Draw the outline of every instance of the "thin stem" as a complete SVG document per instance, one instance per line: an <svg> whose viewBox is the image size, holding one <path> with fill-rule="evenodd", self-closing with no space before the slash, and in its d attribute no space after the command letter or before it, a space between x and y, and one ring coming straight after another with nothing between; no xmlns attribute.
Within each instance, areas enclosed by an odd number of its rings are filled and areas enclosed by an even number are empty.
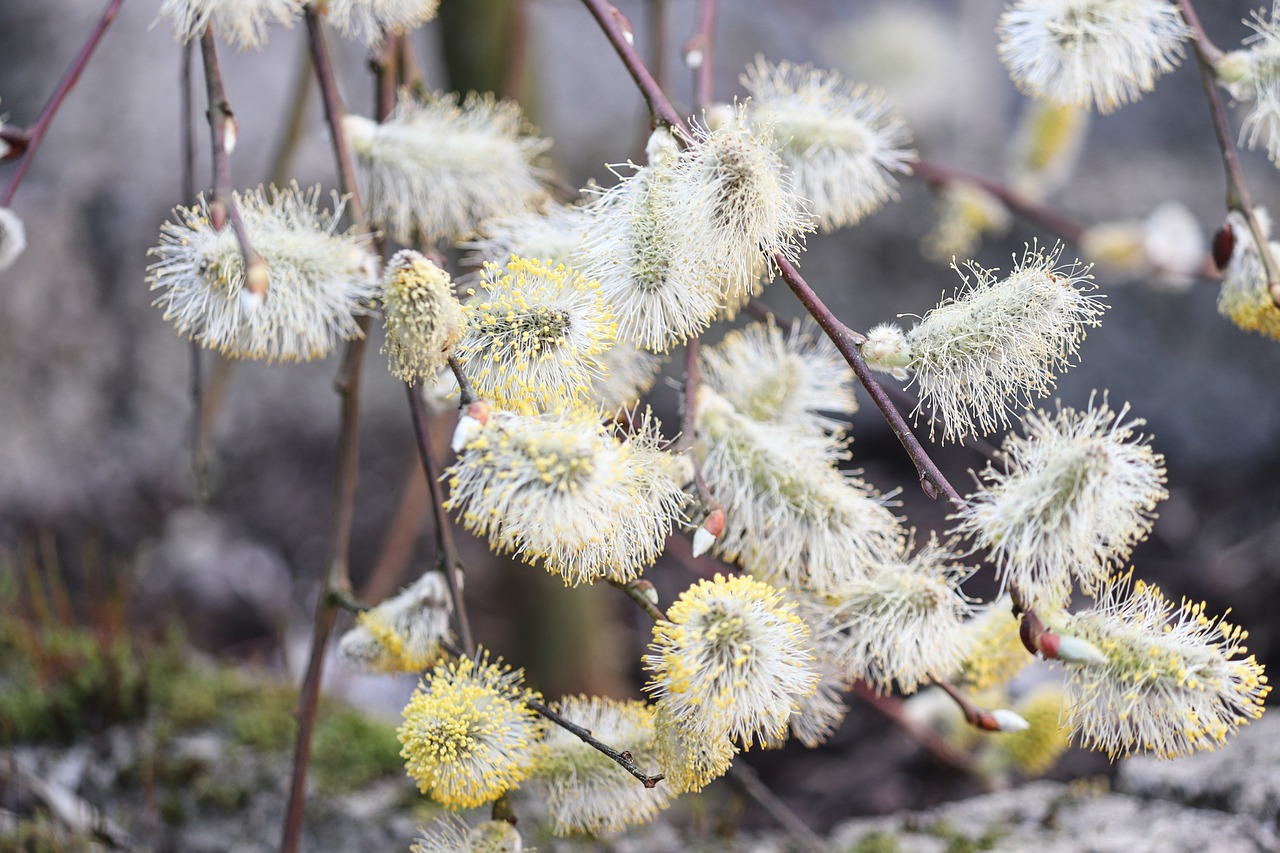
<svg viewBox="0 0 1280 853"><path fill-rule="evenodd" d="M295 76L289 96L288 117L284 126L284 130L272 159L269 173L271 182L278 185L284 183L292 172L292 162L306 131L310 100L310 93L313 77L308 56L309 50L305 46L298 55Z"/></svg>
<svg viewBox="0 0 1280 853"><path fill-rule="evenodd" d="M714 67L714 34L717 15L717 0L699 0L699 26L697 31L685 46L686 63L696 51L699 63L695 66L695 112L703 110L710 104L712 98Z"/></svg>
<svg viewBox="0 0 1280 853"><path fill-rule="evenodd" d="M831 847L808 826L804 822L801 818L762 782L754 769L745 763L737 762L729 767L728 776L744 793L758 804L781 825L803 842L804 847L813 853L829 853Z"/></svg>
<svg viewBox="0 0 1280 853"><path fill-rule="evenodd" d="M944 680L940 680L935 682L957 705L961 709L967 723L971 726L983 731L1001 731L1001 726L991 712L972 703L960 690L950 683Z"/></svg>
<svg viewBox="0 0 1280 853"><path fill-rule="evenodd" d="M790 262L778 253L773 259L793 292L836 346L868 392L915 465L926 496L935 499L942 493L957 511L965 506L965 501L945 477L910 429L901 413L893 403L862 357L860 347L865 338L847 327L833 315Z"/></svg>
<svg viewBox="0 0 1280 853"><path fill-rule="evenodd" d="M645 773L636 764L630 751L619 751L594 738L589 730L566 719L537 700L527 700L526 705L539 714L577 737L618 764L647 788L653 788L666 777L661 774L651 776Z"/></svg>
<svg viewBox="0 0 1280 853"><path fill-rule="evenodd" d="M205 400L201 344L193 338L188 345L189 359L189 379L192 408L190 434L194 500L197 506L206 506L209 496L208 473L208 460L204 444L204 419L203 415ZM180 71L180 113L181 117L180 136L182 144L181 177L181 197L188 201L195 198L195 127L192 70L192 44L188 41L182 48Z"/></svg>
<svg viewBox="0 0 1280 853"><path fill-rule="evenodd" d="M695 335L686 342L686 376L683 395L682 430L679 442L682 448L687 451L692 464L695 484L700 499L709 511L720 506L704 477L695 455L696 433L696 404L698 389L700 382L699 359L699 342Z"/></svg>
<svg viewBox="0 0 1280 853"><path fill-rule="evenodd" d="M266 264L252 246L246 225L234 200L230 163L230 150L238 133L232 111L223 86L212 28L208 27L201 37L201 50L206 82L213 168L213 192L209 203L210 221L215 230L221 230L229 220L242 254L246 291L260 297L267 289L269 276Z"/></svg>
<svg viewBox="0 0 1280 853"><path fill-rule="evenodd" d="M335 595L350 594L349 564L350 535L354 513L354 497L358 474L358 451L360 370L365 349L363 336L348 343L335 387L341 399L334 509L324 590L317 601L312 647L296 713L298 723L289 800L281 846L282 853L296 853L299 844L306 791L305 786L326 649L336 620ZM367 318L363 318L362 333L367 327Z"/></svg>
<svg viewBox="0 0 1280 853"><path fill-rule="evenodd" d="M1071 243L1078 245L1087 229L1085 225L1017 192L1006 184L993 178L918 157L910 163L912 174L932 186L941 187L957 183L968 183L979 187L999 200L1015 214Z"/></svg>
<svg viewBox="0 0 1280 853"><path fill-rule="evenodd" d="M348 196L347 209L358 230L365 233L369 231L368 222L356 179L354 164L343 129L345 113L331 59L318 13L313 5L308 5L304 11L313 66L319 83L343 193Z"/></svg>
<svg viewBox="0 0 1280 853"><path fill-rule="evenodd" d="M929 726L914 721L904 710L902 700L892 696L882 695L863 682L854 683L853 692L872 708L884 716L943 764L967 773L973 771L973 762L969 755L950 744Z"/></svg>
<svg viewBox="0 0 1280 853"><path fill-rule="evenodd" d="M1226 209L1240 213L1245 218L1263 265L1273 303L1280 308L1280 269L1271 249L1269 240L1258 222L1240 164L1237 150L1231 134L1224 104L1216 86L1215 63L1221 59L1222 52L1211 43L1190 0L1178 0L1184 19L1193 32L1193 42L1200 69L1202 83L1221 155L1226 183Z"/></svg>
<svg viewBox="0 0 1280 853"><path fill-rule="evenodd" d="M67 96L74 87L92 54L102 39L106 31L117 15L124 0L110 0L101 18L75 57L34 123L22 134L23 155L0 197L0 207L9 207L18 188L56 113ZM17 140L9 140L12 144Z"/></svg>
<svg viewBox="0 0 1280 853"><path fill-rule="evenodd" d="M435 521L437 544L459 631L465 653L470 657L475 655L475 645L458 577L461 572L461 567L452 533L452 529L444 504L444 499L440 483L440 471L432 450L427 429L425 408L421 396L415 387L406 383L406 390L412 417L416 442L431 496Z"/></svg>
<svg viewBox="0 0 1280 853"><path fill-rule="evenodd" d="M478 396L469 378L466 374L463 365L456 355L449 355L448 360L448 365L454 374L459 384L460 392L460 406L464 408L479 400Z"/></svg>
<svg viewBox="0 0 1280 853"><path fill-rule="evenodd" d="M334 509L324 590L317 603L312 646L297 710L298 725L289 797L281 843L281 853L296 853L299 847L306 792L306 780L326 649L338 614L333 596L350 592L349 553L358 470L360 396L360 370L363 361L369 317L358 317L360 336L349 342L334 386L341 399ZM308 6L305 11L312 59L322 93L341 184L349 197L347 208L359 231L368 233L368 224L342 128L344 112L320 23L314 8Z"/></svg>
<svg viewBox="0 0 1280 853"><path fill-rule="evenodd" d="M649 0L647 7L649 12L649 29L651 34L648 67L652 71L657 86L663 91L666 87L665 69L666 65L666 37L668 25L668 0Z"/></svg>
<svg viewBox="0 0 1280 853"><path fill-rule="evenodd" d="M641 581L622 582L610 579L608 582L613 586L621 590L654 621L658 622L665 621L666 617L662 612L647 596L644 587L640 586Z"/></svg>
<svg viewBox="0 0 1280 853"><path fill-rule="evenodd" d="M621 59L646 100L654 124L666 124L681 131L686 140L692 138L689 128L655 80L636 50L630 37L631 28L625 17L614 7L603 0L582 0L595 18Z"/></svg>

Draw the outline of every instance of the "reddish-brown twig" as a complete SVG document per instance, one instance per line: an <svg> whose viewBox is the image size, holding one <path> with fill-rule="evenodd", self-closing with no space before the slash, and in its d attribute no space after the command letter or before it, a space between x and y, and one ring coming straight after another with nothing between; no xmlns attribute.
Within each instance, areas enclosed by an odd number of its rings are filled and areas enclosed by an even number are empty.
<svg viewBox="0 0 1280 853"><path fill-rule="evenodd" d="M1271 250L1270 243L1255 215L1249 192L1244 180L1236 147L1231 134L1223 101L1216 87L1215 63L1223 53L1211 43L1190 0L1178 0L1185 21L1191 29L1203 86L1221 156L1226 183L1226 209L1240 213L1245 218L1263 264L1273 303L1280 308L1280 269Z"/></svg>
<svg viewBox="0 0 1280 853"><path fill-rule="evenodd" d="M944 187L950 184L965 183L975 185L996 198L1015 214L1071 243L1078 245L1087 229L1085 225L1045 205L1021 195L1006 184L993 178L918 157L910 164L913 175L935 187Z"/></svg>
<svg viewBox="0 0 1280 853"><path fill-rule="evenodd" d="M325 654L336 619L334 596L351 592L348 565L355 490L358 479L358 446L360 403L360 370L363 360L368 317L360 317L361 335L348 344L335 385L341 401L334 508L323 594L317 604L312 645L297 710L298 725L289 797L281 843L281 853L296 853L299 844L306 791L306 779ZM305 12L313 63L320 87L341 183L348 196L347 210L361 233L368 233L368 225L342 127L344 112L318 15L311 6Z"/></svg>
<svg viewBox="0 0 1280 853"><path fill-rule="evenodd" d="M94 51L102 39L106 31L117 15L124 0L110 0L98 23L75 57L34 123L20 135L5 136L5 140L13 147L13 153L21 152L22 157L0 197L0 207L9 207L18 188L56 113L67 96L74 87Z"/></svg>
<svg viewBox="0 0 1280 853"><path fill-rule="evenodd" d="M269 276L267 266L253 247L245 224L234 199L230 165L230 154L239 132L222 81L212 29L208 27L201 38L201 52L206 82L213 168L213 184L212 195L208 205L211 224L215 230L221 230L229 221L232 227L242 254L246 289L248 293L261 297L267 289Z"/></svg>
<svg viewBox="0 0 1280 853"><path fill-rule="evenodd" d="M444 499L440 483L440 471L430 443L426 420L425 407L418 389L406 382L406 390L413 423L416 442L431 497L437 538L437 549L445 576L458 626L458 635L468 656L474 656L475 645L458 577L462 570L453 537L451 524L444 506Z"/></svg>

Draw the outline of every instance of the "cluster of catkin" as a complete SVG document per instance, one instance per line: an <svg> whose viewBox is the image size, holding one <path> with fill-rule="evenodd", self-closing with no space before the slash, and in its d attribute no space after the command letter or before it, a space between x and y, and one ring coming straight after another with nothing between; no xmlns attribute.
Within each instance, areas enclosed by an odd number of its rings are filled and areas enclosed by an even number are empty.
<svg viewBox="0 0 1280 853"><path fill-rule="evenodd" d="M1104 312L1086 263L1064 261L1061 247L1028 246L1007 272L954 263L962 283L908 329L886 322L859 337L868 366L910 383L932 440L961 441L1018 424L941 531L917 535L882 493L847 468L854 377L837 349L810 324L745 323L700 352L684 441L675 441L640 404L671 349L737 312L803 250L805 235L849 227L894 197L895 174L911 170L910 131L883 95L824 70L758 60L742 77L749 99L712 110L689 130L660 126L648 141L646 163L612 166L612 180L566 205L550 201L540 158L547 148L514 105L485 96L403 95L385 123L350 116L342 128L357 161L373 229L407 248L382 263L368 234L338 230L342 200L322 211L318 190L258 189L234 198L270 275L265 295L249 296L240 246L229 229L215 230L202 200L164 224L149 277L159 305L182 333L231 357L287 361L319 357L360 333L356 315L381 313L389 370L407 383L457 394L450 359L483 403L470 405L456 432L446 508L493 550L552 572L567 585L637 582L682 528L728 567L682 591L655 625L645 664L647 701L567 696L551 707L664 782L648 788L599 751L535 713L542 699L515 670L483 652L457 656L449 623L456 604L436 571L362 614L340 645L344 660L363 669L425 673L399 728L407 770L426 794L454 809L484 805L532 779L556 833L607 833L650 820L682 792L696 791L724 773L738 750L796 739L819 745L843 720L845 692L856 683L907 694L944 680L1005 702L1003 687L1028 661L1007 598L984 607L961 589L980 559L992 564L1020 613L1035 615L1037 650L1065 668L1065 687L1021 710L994 713L1001 738L1028 729L1026 767L1043 767L1069 735L1116 756L1144 750L1171 757L1216 745L1261 711L1266 677L1240 644L1245 633L1188 602L1178 608L1123 568L1166 494L1163 459L1135 429L1142 423L1097 395L1082 409L1035 410ZM1016 0L999 22L1000 51L1016 81L1051 110L1112 109L1136 98L1180 57L1188 32L1175 6L1160 0ZM1223 80L1254 103L1244 135L1280 157L1280 29L1260 13L1252 45L1221 60ZM208 26L245 46L263 42L266 24L296 17L299 1L228 4L167 0L163 11L187 38ZM1240 238L1223 291L1224 312L1280 338L1255 247ZM434 3L332 1L329 20L360 38L413 27L434 13ZM420 849L460 849L487 833L498 850L512 827L441 822L425 832ZM464 247L480 271L459 294L437 250ZM990 224L981 199L954 187L947 214ZM1059 145L1057 114L1041 114L1046 144ZM938 246L970 233L957 224Z"/></svg>

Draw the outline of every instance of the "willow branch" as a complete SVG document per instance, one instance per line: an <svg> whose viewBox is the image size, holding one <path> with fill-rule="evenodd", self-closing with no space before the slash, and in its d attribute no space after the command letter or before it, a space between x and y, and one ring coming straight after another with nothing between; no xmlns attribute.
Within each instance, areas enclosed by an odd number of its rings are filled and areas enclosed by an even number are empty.
<svg viewBox="0 0 1280 853"><path fill-rule="evenodd" d="M714 67L714 33L717 14L717 0L699 0L699 25L697 31L685 45L685 59L695 70L695 111L701 111L709 105L712 98ZM696 65L692 60L697 55Z"/></svg>
<svg viewBox="0 0 1280 853"><path fill-rule="evenodd" d="M611 579L607 581L613 586L621 590L655 622L665 621L666 617L658 607L648 598L644 587L637 585L644 582L640 581L623 582Z"/></svg>
<svg viewBox="0 0 1280 853"><path fill-rule="evenodd" d="M347 208L353 221L361 232L368 233L369 229L367 218L359 191L354 164L343 129L345 113L332 62L320 19L314 5L308 5L304 12L312 61L320 88L343 193L348 197Z"/></svg>
<svg viewBox="0 0 1280 853"><path fill-rule="evenodd" d="M929 726L915 722L904 712L902 700L892 696L881 695L863 682L856 682L852 691L867 704L885 717L939 761L955 769L968 773L973 770L973 761L968 755L948 742Z"/></svg>
<svg viewBox="0 0 1280 853"><path fill-rule="evenodd" d="M1221 156L1226 183L1226 208L1240 213L1246 220L1263 265L1273 303L1280 308L1280 269L1272 252L1269 239L1262 229L1253 209L1251 198L1241 170L1238 154L1230 129L1224 104L1216 85L1215 64L1223 53L1211 43L1190 0L1178 0L1184 19L1191 29L1202 82Z"/></svg>
<svg viewBox="0 0 1280 853"><path fill-rule="evenodd" d="M830 853L831 847L806 824L794 811L760 780L754 768L742 763L735 763L729 767L727 775L747 796L759 805L776 821L800 840L804 848L812 853Z"/></svg>
<svg viewBox="0 0 1280 853"><path fill-rule="evenodd" d="M1020 194L1004 183L993 178L921 158L917 158L910 163L912 174L934 187L945 187L951 184L964 183L975 185L999 200L1013 213L1072 244L1079 244L1086 230L1085 225L1045 205Z"/></svg>
<svg viewBox="0 0 1280 853"><path fill-rule="evenodd" d="M440 556L463 647L468 657L474 656L476 649L459 581L461 565L452 533L452 527L444 506L444 499L440 483L441 474L432 449L427 428L425 408L421 396L415 386L405 383L412 418L416 442L432 501L437 540L437 550Z"/></svg>
<svg viewBox="0 0 1280 853"><path fill-rule="evenodd" d="M595 18L639 88L648 105L653 124L666 124L681 131L685 139L692 138L689 128L655 80L634 46L629 22L616 8L603 0L582 0Z"/></svg>
<svg viewBox="0 0 1280 853"><path fill-rule="evenodd" d="M212 28L208 27L201 37L201 52L205 73L213 166L213 193L209 203L210 221L215 230L220 230L230 222L242 255L246 289L249 293L260 297L266 292L269 277L266 264L253 247L247 229L233 195L230 161L230 154L238 135L235 119L223 86Z"/></svg>
<svg viewBox="0 0 1280 853"><path fill-rule="evenodd" d="M478 396L461 362L456 355L450 355L447 362L459 385L460 393L460 404L463 408L479 400Z"/></svg>
<svg viewBox="0 0 1280 853"><path fill-rule="evenodd" d="M566 719L537 700L527 700L526 705L539 714L574 735L587 744L611 759L643 784L647 788L653 788L666 777L661 774L651 776L645 773L636 764L630 751L619 751L593 737L589 730Z"/></svg>
<svg viewBox="0 0 1280 853"><path fill-rule="evenodd" d="M325 654L338 612L333 597L350 592L349 565L350 536L354 515L354 498L358 475L358 458L360 369L362 365L369 322L367 315L358 319L360 335L348 343L334 386L341 400L335 490L335 507L331 523L328 561L323 592L317 604L310 657L297 708L298 726L289 796L280 848L283 853L296 853L299 845L306 792L306 781ZM348 210L359 231L368 233L368 224L342 128L344 112L320 22L314 9L309 6L305 12L313 64L319 82L341 183L348 196Z"/></svg>
<svg viewBox="0 0 1280 853"><path fill-rule="evenodd" d="M864 336L851 330L835 317L790 262L780 253L773 257L784 279L797 297L836 346L868 392L916 467L922 488L932 500L943 494L955 509L961 509L966 505L959 493L945 477L906 423L905 419L874 375L862 356L860 346L865 340Z"/></svg>
<svg viewBox="0 0 1280 853"><path fill-rule="evenodd" d="M117 15L124 0L110 0L101 18L75 57L34 123L20 136L6 136L5 141L12 146L11 154L22 153L22 157L0 197L0 207L9 207L20 184L55 115L65 99L74 87L93 53Z"/></svg>

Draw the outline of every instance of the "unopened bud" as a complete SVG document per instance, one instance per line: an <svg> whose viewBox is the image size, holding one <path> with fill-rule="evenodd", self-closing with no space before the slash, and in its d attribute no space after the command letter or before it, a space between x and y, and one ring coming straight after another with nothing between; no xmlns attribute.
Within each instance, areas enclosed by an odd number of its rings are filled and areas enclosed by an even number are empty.
<svg viewBox="0 0 1280 853"><path fill-rule="evenodd" d="M455 453L461 453L475 438L481 431L488 419L490 408L488 403L484 401L476 401L469 405L458 422L451 441L451 446Z"/></svg>
<svg viewBox="0 0 1280 853"><path fill-rule="evenodd" d="M238 141L238 124L234 117L229 112L226 116L223 131L223 144L226 155L230 155L234 150Z"/></svg>
<svg viewBox="0 0 1280 853"><path fill-rule="evenodd" d="M870 329L861 347L862 354L871 368L884 372L888 372L901 381L908 377L907 368L911 360L910 346L903 331L895 324L881 324Z"/></svg>
<svg viewBox="0 0 1280 853"><path fill-rule="evenodd" d="M703 63L704 57L703 51L698 48L694 48L685 52L684 61L688 68L695 70L699 69Z"/></svg>
<svg viewBox="0 0 1280 853"><path fill-rule="evenodd" d="M208 206L210 224L215 231L221 231L226 225L228 216L226 200L220 197L215 197Z"/></svg>
<svg viewBox="0 0 1280 853"><path fill-rule="evenodd" d="M1027 730L1031 726L1027 720L1013 711L1005 709L998 709L991 712L991 717L995 724L997 731L1009 733Z"/></svg>
<svg viewBox="0 0 1280 853"><path fill-rule="evenodd" d="M696 530L693 538L692 553L695 558L707 552L723 532L725 527L725 514L722 509L716 508L709 514L700 527Z"/></svg>
<svg viewBox="0 0 1280 853"><path fill-rule="evenodd" d="M656 607L659 603L659 597L656 588L651 582L642 579L631 582L631 588L638 592L648 601Z"/></svg>
<svg viewBox="0 0 1280 853"><path fill-rule="evenodd" d="M1212 241L1212 254L1215 265L1219 271L1225 271L1232 257L1236 241L1233 227L1230 222L1226 222L1215 234Z"/></svg>
<svg viewBox="0 0 1280 853"><path fill-rule="evenodd" d="M1074 663L1088 665L1104 665L1108 664L1108 659L1098 648L1088 641L1077 637L1048 634L1045 638L1052 637L1057 640L1056 659L1068 663Z"/></svg>
<svg viewBox="0 0 1280 853"><path fill-rule="evenodd" d="M0 207L0 272L11 266L22 253L27 245L24 225L22 219L9 208Z"/></svg>
<svg viewBox="0 0 1280 853"><path fill-rule="evenodd" d="M269 271L265 262L260 258L254 258L250 263L246 272L245 285L248 291L258 297L260 302L263 294L267 291L269 282Z"/></svg>
<svg viewBox="0 0 1280 853"><path fill-rule="evenodd" d="M611 14L622 33L623 37L629 45L634 45L634 38L633 29L628 19L615 7L610 7Z"/></svg>

